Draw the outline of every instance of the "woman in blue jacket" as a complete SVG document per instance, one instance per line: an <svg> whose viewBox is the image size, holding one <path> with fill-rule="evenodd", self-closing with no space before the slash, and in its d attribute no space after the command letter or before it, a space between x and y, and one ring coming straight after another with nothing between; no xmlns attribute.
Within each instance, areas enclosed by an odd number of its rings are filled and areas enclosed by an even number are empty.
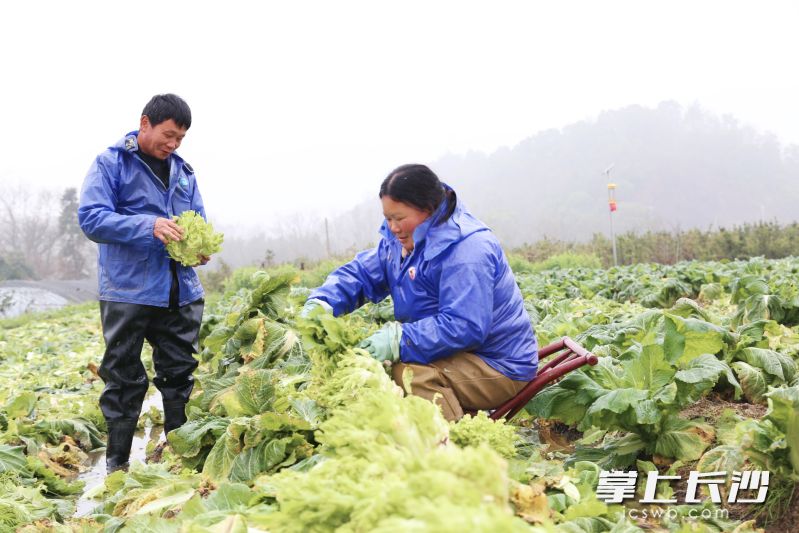
<svg viewBox="0 0 799 533"><path fill-rule="evenodd" d="M363 343L376 360L392 362L392 377L400 386L405 369L412 370L411 393L438 402L446 419L457 420L467 410L482 410L495 408L512 397L536 375L538 359L536 339L518 287L499 243L488 227L471 215L457 199L455 192L445 184L425 165L411 164L396 168L381 184L380 194L385 220L380 230L381 239L376 248L359 253L353 260L331 273L323 285L311 293L305 309L319 304L337 315L351 312L368 300L376 303L391 294L397 322L390 322Z"/></svg>

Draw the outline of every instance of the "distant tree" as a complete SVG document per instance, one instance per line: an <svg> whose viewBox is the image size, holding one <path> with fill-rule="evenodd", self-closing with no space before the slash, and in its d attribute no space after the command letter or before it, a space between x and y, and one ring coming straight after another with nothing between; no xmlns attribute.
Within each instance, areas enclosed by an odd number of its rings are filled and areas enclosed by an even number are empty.
<svg viewBox="0 0 799 533"><path fill-rule="evenodd" d="M22 258L17 255L13 256L7 257L0 257L0 281L18 279L32 279L36 277L32 268L24 262Z"/></svg>
<svg viewBox="0 0 799 533"><path fill-rule="evenodd" d="M57 224L58 239L57 243L59 268L58 275L63 279L81 279L88 275L88 266L87 241L79 226L77 217L78 201L76 188L71 187L64 190L61 199L61 209Z"/></svg>
<svg viewBox="0 0 799 533"><path fill-rule="evenodd" d="M0 257L13 258L17 265L26 265L22 270L16 269L15 272L32 272L29 278L47 278L56 274L57 264L53 259L56 252L54 244L57 240L58 233L56 229L57 220L54 214L56 210L52 193L45 190L31 191L29 187L21 186L4 188L0 193Z"/></svg>
<svg viewBox="0 0 799 533"><path fill-rule="evenodd" d="M275 253L272 249L267 249L264 255L264 258L260 265L263 267L269 268L274 265Z"/></svg>

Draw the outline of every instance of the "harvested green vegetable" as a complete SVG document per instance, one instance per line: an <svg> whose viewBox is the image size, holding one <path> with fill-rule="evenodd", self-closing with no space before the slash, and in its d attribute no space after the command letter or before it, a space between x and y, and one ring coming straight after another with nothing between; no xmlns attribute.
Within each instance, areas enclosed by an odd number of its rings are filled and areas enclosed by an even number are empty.
<svg viewBox="0 0 799 533"><path fill-rule="evenodd" d="M178 225L186 231L181 241L172 241L167 244L166 248L171 258L186 266L197 266L200 262L199 255L210 256L220 251L223 240L223 234L214 232L211 224L206 222L196 211L184 211L180 216L172 218Z"/></svg>
<svg viewBox="0 0 799 533"><path fill-rule="evenodd" d="M515 427L506 424L504 420L495 421L489 418L484 411L480 411L476 416L466 415L460 420L456 422L450 422L450 440L455 444L462 447L486 444L505 458L511 458L516 455L516 443L519 439Z"/></svg>

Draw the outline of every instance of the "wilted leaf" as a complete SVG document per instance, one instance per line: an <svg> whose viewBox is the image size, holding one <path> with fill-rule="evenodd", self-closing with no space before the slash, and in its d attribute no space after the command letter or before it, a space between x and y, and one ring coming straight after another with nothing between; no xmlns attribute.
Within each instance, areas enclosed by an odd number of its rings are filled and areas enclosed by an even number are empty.
<svg viewBox="0 0 799 533"><path fill-rule="evenodd" d="M704 454L698 462L696 467L699 472L726 472L731 473L734 471L740 470L745 460L742 448L739 446L722 445L714 448L704 453Z"/></svg>
<svg viewBox="0 0 799 533"><path fill-rule="evenodd" d="M28 416L35 407L37 399L36 394L27 390L16 395L9 399L5 406L6 415L10 418L15 418Z"/></svg>
<svg viewBox="0 0 799 533"><path fill-rule="evenodd" d="M532 485L524 484L515 484L511 489L510 499L514 506L518 516L531 523L540 523L550 518L550 512L544 484L537 483Z"/></svg>
<svg viewBox="0 0 799 533"><path fill-rule="evenodd" d="M673 415L665 419L655 442L655 453L664 456L686 461L699 459L704 451L714 439L714 433L712 427L706 424L685 420Z"/></svg>
<svg viewBox="0 0 799 533"><path fill-rule="evenodd" d="M764 404L765 400L764 396L767 390L767 384L764 373L761 369L753 367L745 362L737 361L730 365L736 373L745 397L749 402L754 403Z"/></svg>
<svg viewBox="0 0 799 533"><path fill-rule="evenodd" d="M24 448L21 446L9 446L4 444L0 444L0 473L5 472L21 472L26 470L27 464L24 452Z"/></svg>

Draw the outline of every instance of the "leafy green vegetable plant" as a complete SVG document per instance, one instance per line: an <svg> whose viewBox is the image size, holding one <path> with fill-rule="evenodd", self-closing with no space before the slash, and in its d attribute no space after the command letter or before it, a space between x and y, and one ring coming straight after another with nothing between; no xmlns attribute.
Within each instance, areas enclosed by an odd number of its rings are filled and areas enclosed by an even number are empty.
<svg viewBox="0 0 799 533"><path fill-rule="evenodd" d="M184 212L179 216L173 217L176 223L185 230L182 241L171 241L165 246L171 258L185 266L197 266L200 262L200 255L210 256L220 251L223 240L223 234L214 232L211 224L206 222L197 212L189 210Z"/></svg>

